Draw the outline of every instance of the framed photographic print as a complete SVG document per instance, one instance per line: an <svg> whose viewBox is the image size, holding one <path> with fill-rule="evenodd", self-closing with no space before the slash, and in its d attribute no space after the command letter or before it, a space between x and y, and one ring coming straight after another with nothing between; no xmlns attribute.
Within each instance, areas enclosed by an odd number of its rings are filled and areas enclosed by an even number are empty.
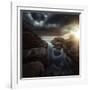
<svg viewBox="0 0 90 90"><path fill-rule="evenodd" d="M16 87L31 87L34 85L35 87L40 86L57 85L68 84L72 84L85 83L86 67L86 63L85 48L85 42L87 41L84 41L86 36L85 36L86 31L83 29L86 29L85 22L86 13L85 8L70 6L53 6L53 4L48 3L49 7L44 4L40 4L38 7L38 4L28 3L11 3L11 16L12 42L12 63L11 61L12 66L12 70L11 85L13 88Z"/></svg>

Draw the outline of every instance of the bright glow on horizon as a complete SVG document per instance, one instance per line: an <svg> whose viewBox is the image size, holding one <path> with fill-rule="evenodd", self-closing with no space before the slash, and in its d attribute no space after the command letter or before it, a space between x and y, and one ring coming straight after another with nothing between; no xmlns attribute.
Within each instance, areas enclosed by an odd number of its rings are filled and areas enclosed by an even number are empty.
<svg viewBox="0 0 90 90"><path fill-rule="evenodd" d="M76 39L79 40L80 38L80 34L79 25L77 24L72 24L65 26L63 29L63 31L68 32L64 35L61 36L65 39L69 39L71 35L72 36Z"/></svg>
<svg viewBox="0 0 90 90"><path fill-rule="evenodd" d="M80 30L79 30L75 32L74 33L76 38L80 39Z"/></svg>

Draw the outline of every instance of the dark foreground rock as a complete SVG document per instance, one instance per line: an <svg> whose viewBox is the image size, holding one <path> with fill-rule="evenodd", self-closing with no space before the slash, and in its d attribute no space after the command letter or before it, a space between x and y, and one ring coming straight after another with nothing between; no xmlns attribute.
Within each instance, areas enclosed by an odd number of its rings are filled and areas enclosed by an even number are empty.
<svg viewBox="0 0 90 90"><path fill-rule="evenodd" d="M44 41L33 32L32 31L30 32L24 32L23 35L23 53L22 70L22 76L25 77L39 77L54 76L58 76L75 75L79 75L79 44L74 38L70 38L66 40L62 38L55 38L52 42L52 46L51 46Z"/></svg>

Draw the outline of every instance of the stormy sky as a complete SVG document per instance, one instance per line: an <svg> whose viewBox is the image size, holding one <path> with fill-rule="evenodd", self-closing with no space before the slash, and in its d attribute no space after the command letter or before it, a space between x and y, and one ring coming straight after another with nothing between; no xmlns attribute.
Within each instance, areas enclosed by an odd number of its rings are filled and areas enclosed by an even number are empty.
<svg viewBox="0 0 90 90"><path fill-rule="evenodd" d="M79 28L79 13L63 12L47 12L37 11L21 10L21 16L22 20L21 18L22 23L23 31L32 31L36 33L36 34L40 36L44 39L47 38L45 39L50 39L50 40L55 36L59 36L63 34L63 35L68 32L71 31L75 30L75 29Z"/></svg>

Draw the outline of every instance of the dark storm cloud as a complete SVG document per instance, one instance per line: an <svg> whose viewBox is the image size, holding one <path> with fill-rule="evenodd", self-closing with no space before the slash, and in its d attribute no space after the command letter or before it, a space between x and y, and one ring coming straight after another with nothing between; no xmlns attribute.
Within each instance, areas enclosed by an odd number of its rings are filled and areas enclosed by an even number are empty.
<svg viewBox="0 0 90 90"><path fill-rule="evenodd" d="M46 29L47 30L52 28L56 29L61 27L73 21L74 20L78 22L79 20L79 13L64 13L60 12L56 13L50 12L40 12L34 11L22 10L22 14L21 12L23 24L23 28L27 29L31 29L31 28L35 30L37 29L38 31L38 29L41 30L45 30Z"/></svg>

